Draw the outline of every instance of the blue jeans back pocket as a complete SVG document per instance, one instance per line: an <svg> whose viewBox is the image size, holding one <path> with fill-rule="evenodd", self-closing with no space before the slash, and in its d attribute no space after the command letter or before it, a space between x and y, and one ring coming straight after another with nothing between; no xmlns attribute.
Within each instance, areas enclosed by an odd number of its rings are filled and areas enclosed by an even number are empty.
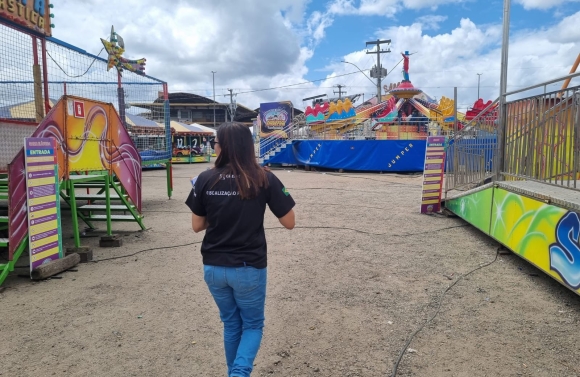
<svg viewBox="0 0 580 377"><path fill-rule="evenodd" d="M235 289L237 291L243 293L249 292L257 288L260 284L260 279L261 271L253 267L248 266L236 268L237 286Z"/></svg>
<svg viewBox="0 0 580 377"><path fill-rule="evenodd" d="M204 279L207 285L213 285L214 279L214 268L215 267L211 266L204 265Z"/></svg>

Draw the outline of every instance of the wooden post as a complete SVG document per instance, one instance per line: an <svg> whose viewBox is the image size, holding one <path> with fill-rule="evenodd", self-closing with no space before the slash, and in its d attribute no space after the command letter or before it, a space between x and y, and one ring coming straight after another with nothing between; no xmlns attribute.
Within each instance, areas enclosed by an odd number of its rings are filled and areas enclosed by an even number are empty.
<svg viewBox="0 0 580 377"><path fill-rule="evenodd" d="M40 123L44 117L44 108L42 92L43 91L42 82L42 74L38 56L38 45L36 37L32 37L33 57L34 61L33 66L34 93L35 109L35 116L36 122Z"/></svg>
<svg viewBox="0 0 580 377"><path fill-rule="evenodd" d="M71 254L63 258L59 259L43 264L35 269L31 273L31 278L34 280L41 280L57 274L67 270L77 265L80 261L80 255L75 253L76 254Z"/></svg>

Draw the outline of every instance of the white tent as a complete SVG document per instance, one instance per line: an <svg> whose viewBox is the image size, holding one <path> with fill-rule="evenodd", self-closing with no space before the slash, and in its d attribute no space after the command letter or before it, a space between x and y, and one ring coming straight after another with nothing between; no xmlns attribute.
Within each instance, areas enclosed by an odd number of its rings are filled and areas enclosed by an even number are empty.
<svg viewBox="0 0 580 377"><path fill-rule="evenodd" d="M208 127L201 125L197 123L192 123L191 125L201 129L207 132L213 132L214 137L216 134L216 130L213 128Z"/></svg>

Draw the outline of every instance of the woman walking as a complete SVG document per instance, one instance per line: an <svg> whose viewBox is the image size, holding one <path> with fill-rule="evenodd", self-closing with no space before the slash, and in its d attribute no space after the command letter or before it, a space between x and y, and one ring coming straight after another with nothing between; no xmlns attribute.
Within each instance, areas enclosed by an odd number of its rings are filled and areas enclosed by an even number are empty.
<svg viewBox="0 0 580 377"><path fill-rule="evenodd" d="M266 204L285 228L291 229L295 226L294 201L279 179L272 173L259 166L256 161L252 136L249 128L240 123L223 123L219 128L213 145L217 155L215 167L200 174L186 202L192 212L192 227L195 232L206 231L201 248L204 267L204 279L217 305L224 328L224 345L229 377L246 377L251 375L255 358L259 349L263 333L267 272L267 247L263 223Z"/></svg>

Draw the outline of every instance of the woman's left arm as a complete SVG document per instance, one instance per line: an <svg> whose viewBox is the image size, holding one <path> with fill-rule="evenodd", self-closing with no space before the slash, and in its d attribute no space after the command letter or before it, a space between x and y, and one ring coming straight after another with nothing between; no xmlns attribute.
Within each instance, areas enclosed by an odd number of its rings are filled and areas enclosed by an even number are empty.
<svg viewBox="0 0 580 377"><path fill-rule="evenodd" d="M205 216L197 216L196 214L192 213L192 228L195 233L197 233L207 229L209 225Z"/></svg>

